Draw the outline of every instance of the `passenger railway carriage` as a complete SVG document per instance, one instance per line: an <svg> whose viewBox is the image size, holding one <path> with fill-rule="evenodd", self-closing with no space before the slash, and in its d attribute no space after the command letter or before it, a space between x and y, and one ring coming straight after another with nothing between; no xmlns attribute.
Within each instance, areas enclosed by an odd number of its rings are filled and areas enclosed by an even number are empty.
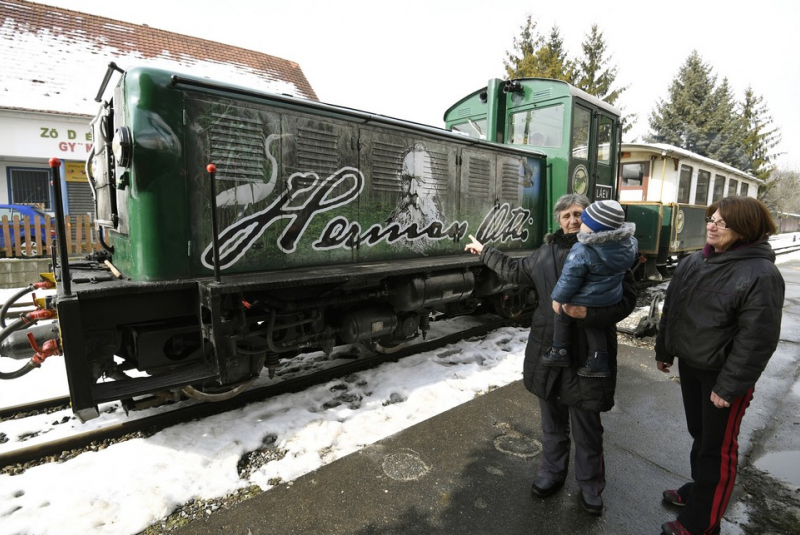
<svg viewBox="0 0 800 535"><path fill-rule="evenodd" d="M667 265L671 260L703 247L706 237L704 220L706 207L725 196L736 195L757 197L759 187L763 181L725 164L674 146L663 144L623 143L621 147L621 159L619 183L619 200L625 208L628 220L636 224L640 255L645 255L644 278L651 280L660 280L667 275Z"/></svg>

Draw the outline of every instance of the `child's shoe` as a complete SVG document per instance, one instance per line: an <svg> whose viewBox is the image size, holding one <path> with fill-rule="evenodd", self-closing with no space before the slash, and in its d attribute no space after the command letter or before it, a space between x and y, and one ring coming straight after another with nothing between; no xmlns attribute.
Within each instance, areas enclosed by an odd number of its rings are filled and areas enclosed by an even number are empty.
<svg viewBox="0 0 800 535"><path fill-rule="evenodd" d="M541 360L545 366L558 367L569 367L571 360L571 356L568 347L556 347L554 346L542 355Z"/></svg>
<svg viewBox="0 0 800 535"><path fill-rule="evenodd" d="M579 368L577 372L579 376L588 377L597 377L601 378L605 377L609 377L611 373L608 361L608 353L605 352L598 351L590 355L584 367Z"/></svg>

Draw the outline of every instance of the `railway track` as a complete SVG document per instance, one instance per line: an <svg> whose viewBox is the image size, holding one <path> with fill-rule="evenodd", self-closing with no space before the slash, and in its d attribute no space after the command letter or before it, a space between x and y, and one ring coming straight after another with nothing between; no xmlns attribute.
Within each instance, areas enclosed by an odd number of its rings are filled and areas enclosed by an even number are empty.
<svg viewBox="0 0 800 535"><path fill-rule="evenodd" d="M0 453L0 468L37 461L41 464L63 457L64 452L79 451L93 444L101 444L108 441L119 440L126 436L145 433L152 434L164 428L184 422L230 411L248 404L286 393L300 391L315 385L415 354L436 349L472 337L481 336L499 328L529 321L529 316L524 316L515 321L492 316L479 324L460 331L440 336L434 339L419 342L391 353L375 353L320 371L283 379L278 383L252 388L228 400L212 403L189 402L178 408L162 410L153 415L121 422L54 440ZM1 414L7 419L38 411L47 410L64 405L68 398L55 398L3 409Z"/></svg>

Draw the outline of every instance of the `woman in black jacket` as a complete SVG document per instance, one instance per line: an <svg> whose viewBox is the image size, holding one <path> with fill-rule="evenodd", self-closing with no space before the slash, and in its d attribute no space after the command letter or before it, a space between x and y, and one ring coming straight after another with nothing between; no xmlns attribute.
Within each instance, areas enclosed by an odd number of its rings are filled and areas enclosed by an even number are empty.
<svg viewBox="0 0 800 535"><path fill-rule="evenodd" d="M655 348L657 369L668 373L675 357L679 359L680 383L688 429L693 441L690 457L692 481L675 490L664 491L663 500L683 509L677 520L662 525L662 534L685 535L719 533L721 519L727 507L735 481L738 459L738 435L742 418L752 398L755 384L776 348L779 338L785 287L783 279L774 262L775 256L766 239L776 232L776 227L765 205L754 198L734 196L723 198L706 209L707 241L705 248L681 261L667 290Z"/></svg>
<svg viewBox="0 0 800 535"><path fill-rule="evenodd" d="M513 259L493 247L485 246L473 239L465 249L479 255L484 263L506 281L535 287L539 300L533 318L524 361L523 382L527 389L539 398L543 450L539 473L532 486L532 494L543 498L552 494L564 484L568 470L570 451L570 420L575 449L575 475L581 490L579 494L583 506L590 514L601 515L603 507L601 495L605 485L603 449L603 428L599 413L613 408L617 366L617 345L615 324L629 315L635 306L636 290L632 275L628 272L623 282L624 296L618 304L610 307L592 308L565 305L564 309L570 316L582 319L571 335L575 358L569 367L545 366L541 361L541 355L548 350L553 337L554 317L550 295L561 273L567 254L576 242L583 210L590 204L584 195L568 194L558 198L554 210L560 228L553 234L546 236L544 244L531 255L523 259ZM611 375L605 378L586 378L578 376L577 369L583 365L589 348L583 326L604 330L607 342Z"/></svg>

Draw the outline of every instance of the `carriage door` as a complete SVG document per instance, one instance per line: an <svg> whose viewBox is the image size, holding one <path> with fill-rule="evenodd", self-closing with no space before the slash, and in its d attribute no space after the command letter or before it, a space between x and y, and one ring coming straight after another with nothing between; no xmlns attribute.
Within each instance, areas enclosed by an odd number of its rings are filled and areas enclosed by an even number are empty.
<svg viewBox="0 0 800 535"><path fill-rule="evenodd" d="M596 157L596 150L591 142L592 126L592 114L591 110L576 103L573 110L569 166L569 176L568 191L572 193L583 194L593 199L592 191L594 187L593 173L594 169L592 162Z"/></svg>

